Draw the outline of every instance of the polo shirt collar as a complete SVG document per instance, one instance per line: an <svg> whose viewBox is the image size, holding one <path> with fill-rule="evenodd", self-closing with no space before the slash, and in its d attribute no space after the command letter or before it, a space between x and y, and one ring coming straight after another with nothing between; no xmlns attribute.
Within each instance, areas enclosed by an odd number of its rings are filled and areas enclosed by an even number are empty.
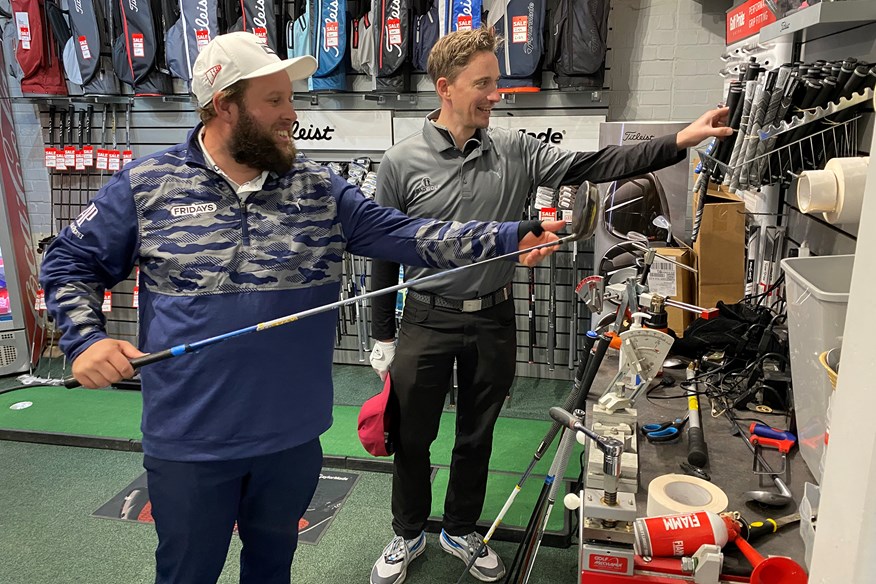
<svg viewBox="0 0 876 584"><path fill-rule="evenodd" d="M440 152L456 148L454 139L448 128L437 123L440 112L440 108L432 112L427 115L424 122L423 133L424 138L431 147ZM468 140L466 144L474 141L477 148L483 152L491 149L491 141L488 131L484 129L478 129L473 137Z"/></svg>

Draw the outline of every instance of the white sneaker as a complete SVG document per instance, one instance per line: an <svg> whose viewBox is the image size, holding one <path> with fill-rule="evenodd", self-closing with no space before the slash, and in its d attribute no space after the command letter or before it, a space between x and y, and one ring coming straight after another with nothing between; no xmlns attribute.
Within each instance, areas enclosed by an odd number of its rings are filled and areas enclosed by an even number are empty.
<svg viewBox="0 0 876 584"><path fill-rule="evenodd" d="M405 580L408 564L423 553L425 549L425 533L421 532L419 536L413 539L405 540L402 536L397 536L387 545L382 554L375 563L372 569L370 580L372 584L400 584Z"/></svg>
<svg viewBox="0 0 876 584"><path fill-rule="evenodd" d="M480 547L483 542L482 536L475 531L464 536L452 536L442 530L439 540L442 548L447 552L460 558L467 566L471 558ZM505 575L505 567L500 557L490 547L485 545L469 571L476 578L485 582L496 582Z"/></svg>

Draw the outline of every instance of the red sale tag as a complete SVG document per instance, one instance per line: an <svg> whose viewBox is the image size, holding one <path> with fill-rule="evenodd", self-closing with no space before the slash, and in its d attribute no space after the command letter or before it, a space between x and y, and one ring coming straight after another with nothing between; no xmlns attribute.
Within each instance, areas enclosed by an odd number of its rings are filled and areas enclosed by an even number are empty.
<svg viewBox="0 0 876 584"><path fill-rule="evenodd" d="M75 170L85 170L85 164L83 150L78 150L78 148L75 152Z"/></svg>
<svg viewBox="0 0 876 584"><path fill-rule="evenodd" d="M120 157L121 153L117 150L109 150L108 153L108 170L113 171L119 170L121 166L120 161Z"/></svg>
<svg viewBox="0 0 876 584"><path fill-rule="evenodd" d="M514 16L512 19L512 43L526 43L528 39L528 24L529 20L527 15L523 15L521 16Z"/></svg>
<svg viewBox="0 0 876 584"><path fill-rule="evenodd" d="M45 166L48 168L56 168L56 152L55 148L49 147L45 147Z"/></svg>
<svg viewBox="0 0 876 584"><path fill-rule="evenodd" d="M199 51L210 42L210 35L209 30L205 29L197 29L196 32L196 42L198 50Z"/></svg>
<svg viewBox="0 0 876 584"><path fill-rule="evenodd" d="M38 289L35 298L34 309L38 311L45 310L46 308L45 298L45 294L43 289Z"/></svg>
<svg viewBox="0 0 876 584"><path fill-rule="evenodd" d="M141 33L135 33L131 35L132 43L132 51L134 57L145 57L145 44L144 35Z"/></svg>
<svg viewBox="0 0 876 584"><path fill-rule="evenodd" d="M135 281L133 289L132 302L132 308L139 308L139 278L140 270L138 265L135 269Z"/></svg>
<svg viewBox="0 0 876 584"><path fill-rule="evenodd" d="M105 149L98 149L97 153L96 168L100 170L108 170L108 151Z"/></svg>
<svg viewBox="0 0 876 584"><path fill-rule="evenodd" d="M459 15L457 18L457 25L456 30L461 31L467 31L472 30L472 15Z"/></svg>
<svg viewBox="0 0 876 584"><path fill-rule="evenodd" d="M121 154L121 162L122 166L132 161L133 159L133 152L130 150L124 150Z"/></svg>
<svg viewBox="0 0 876 584"><path fill-rule="evenodd" d="M106 290L104 294L104 298L101 310L104 312L110 312L112 309L112 291Z"/></svg>
<svg viewBox="0 0 876 584"><path fill-rule="evenodd" d="M543 208L539 210L539 220L544 221L553 221L557 219L557 208Z"/></svg>
<svg viewBox="0 0 876 584"><path fill-rule="evenodd" d="M339 22L325 22L325 33L324 35L326 48L337 48L339 45L339 36L338 32Z"/></svg>
<svg viewBox="0 0 876 584"><path fill-rule="evenodd" d="M259 41L263 44L267 44L268 41L267 30L265 27L257 27L253 29L253 33L258 37Z"/></svg>
<svg viewBox="0 0 876 584"><path fill-rule="evenodd" d="M401 28L400 23L400 19L387 19L387 35L390 45L396 46L402 44Z"/></svg>
<svg viewBox="0 0 876 584"><path fill-rule="evenodd" d="M76 163L76 148L72 146L68 146L64 148L64 163L66 167L75 167Z"/></svg>
<svg viewBox="0 0 876 584"><path fill-rule="evenodd" d="M82 153L85 167L94 167L94 151L93 146L89 145L83 147Z"/></svg>
<svg viewBox="0 0 876 584"><path fill-rule="evenodd" d="M86 36L82 35L78 37L78 40L81 52L84 59L91 59L92 57L88 44Z"/></svg>

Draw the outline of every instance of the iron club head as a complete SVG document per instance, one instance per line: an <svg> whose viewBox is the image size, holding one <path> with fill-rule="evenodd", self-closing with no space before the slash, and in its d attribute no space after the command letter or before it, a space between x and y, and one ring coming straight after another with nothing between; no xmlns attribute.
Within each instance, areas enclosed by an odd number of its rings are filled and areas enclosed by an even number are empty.
<svg viewBox="0 0 876 584"><path fill-rule="evenodd" d="M783 507L794 501L793 497L780 493L764 490L752 490L743 493L743 497L747 500L756 502L766 506L775 507Z"/></svg>

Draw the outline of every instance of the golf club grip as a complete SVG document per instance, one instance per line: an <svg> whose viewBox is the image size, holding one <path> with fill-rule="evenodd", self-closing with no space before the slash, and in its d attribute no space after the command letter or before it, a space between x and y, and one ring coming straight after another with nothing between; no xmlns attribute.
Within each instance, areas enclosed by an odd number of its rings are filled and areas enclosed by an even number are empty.
<svg viewBox="0 0 876 584"><path fill-rule="evenodd" d="M136 370L143 366L151 364L171 358L175 356L171 349L164 350L148 354L142 357L136 358L129 360L132 366ZM80 387L81 384L75 377L71 376L64 379L63 383L65 387L70 389Z"/></svg>
<svg viewBox="0 0 876 584"><path fill-rule="evenodd" d="M708 452L707 445L705 441L703 431L701 427L690 427L688 430L688 462L693 465L703 469L708 463Z"/></svg>

